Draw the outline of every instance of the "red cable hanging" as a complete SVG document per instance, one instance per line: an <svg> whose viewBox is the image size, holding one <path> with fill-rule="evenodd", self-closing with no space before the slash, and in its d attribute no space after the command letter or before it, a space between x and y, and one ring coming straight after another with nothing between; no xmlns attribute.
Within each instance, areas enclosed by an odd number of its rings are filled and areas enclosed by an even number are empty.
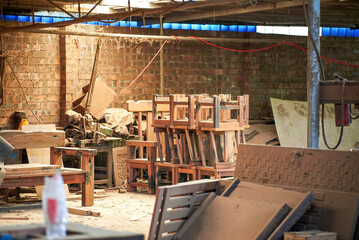
<svg viewBox="0 0 359 240"><path fill-rule="evenodd" d="M242 50L227 48L216 45L208 42L204 40L194 36L190 36L188 37L193 38L203 42L204 43L217 48L230 51L237 52L254 52L266 50L276 47L280 45L286 44L291 45L303 51L307 52L307 50L297 45L290 42L284 41L268 47L257 49L246 50ZM322 58L327 60L345 65L353 66L355 67L359 67L359 65L347 63L332 59L323 56L319 56Z"/></svg>
<svg viewBox="0 0 359 240"><path fill-rule="evenodd" d="M142 76L145 71L151 64L157 56L161 51L167 42L169 40L165 40L164 42L158 51L155 55L151 60L141 72L125 89L121 91L119 95L118 95L111 101L105 105L100 109L94 113L92 114L95 115L104 109L116 100L123 94L127 91L127 89L131 87L139 78L141 76Z"/></svg>

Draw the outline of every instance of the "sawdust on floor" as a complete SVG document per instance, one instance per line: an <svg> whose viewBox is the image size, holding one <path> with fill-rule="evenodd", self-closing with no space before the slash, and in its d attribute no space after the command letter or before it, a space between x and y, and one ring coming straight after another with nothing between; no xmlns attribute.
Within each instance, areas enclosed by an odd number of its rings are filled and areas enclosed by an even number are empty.
<svg viewBox="0 0 359 240"><path fill-rule="evenodd" d="M75 214L69 214L69 221L95 227L119 231L125 231L145 234L145 240L147 237L151 221L155 199L155 195L149 195L146 193L139 193L135 192L127 193L118 193L118 190L105 190L105 197L95 198L95 204L91 207L81 207L81 200L73 200L67 202L68 207L87 209L101 213L100 217L73 215ZM4 208L7 206L2 204L0 214L0 226L24 224L37 223L43 223L43 213L41 208L21 210L22 209L10 210L6 211ZM1 220L6 217L8 218L13 217L28 217L28 220ZM8 206L14 207L14 204L8 204ZM25 204L16 204L20 206Z"/></svg>

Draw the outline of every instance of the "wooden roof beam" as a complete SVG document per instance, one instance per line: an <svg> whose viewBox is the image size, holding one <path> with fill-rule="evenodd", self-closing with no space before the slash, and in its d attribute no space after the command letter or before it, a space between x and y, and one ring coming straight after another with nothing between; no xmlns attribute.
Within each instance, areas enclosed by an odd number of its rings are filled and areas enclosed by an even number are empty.
<svg viewBox="0 0 359 240"><path fill-rule="evenodd" d="M174 14L163 19L164 22L184 22L190 20L212 18L223 16L241 14L253 12L257 12L277 9L302 5L303 1L301 0L291 0L287 1L273 3L268 3L258 4L254 6L242 7L235 7L230 9L218 10L213 9L213 10L206 11L201 13L189 14ZM322 2L333 1L331 0L320 0ZM308 0L305 0L306 4Z"/></svg>

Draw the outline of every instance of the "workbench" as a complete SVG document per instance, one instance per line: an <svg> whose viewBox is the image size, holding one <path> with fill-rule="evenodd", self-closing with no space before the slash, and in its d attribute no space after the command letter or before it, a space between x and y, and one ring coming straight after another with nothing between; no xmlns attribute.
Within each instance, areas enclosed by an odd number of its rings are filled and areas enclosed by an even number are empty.
<svg viewBox="0 0 359 240"><path fill-rule="evenodd" d="M92 139L79 140L79 147L82 148L87 148L96 149L98 154L99 153L104 152L107 154L106 167L96 166L96 156L95 159L95 171L98 170L96 171L106 172L106 174L101 174L95 173L95 179L100 178L93 183L98 184L107 184L107 187L112 187L113 179L113 148L124 146L125 139L114 137L107 137L107 138L103 140L100 144L96 144Z"/></svg>

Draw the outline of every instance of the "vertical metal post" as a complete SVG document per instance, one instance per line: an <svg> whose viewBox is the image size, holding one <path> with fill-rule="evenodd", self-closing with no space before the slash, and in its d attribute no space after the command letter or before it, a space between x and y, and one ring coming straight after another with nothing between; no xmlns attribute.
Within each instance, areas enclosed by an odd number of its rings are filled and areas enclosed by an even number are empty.
<svg viewBox="0 0 359 240"><path fill-rule="evenodd" d="M164 96L164 75L163 70L164 72L163 57L163 51L161 51L160 54L160 95L163 96ZM163 33L163 18L161 14L160 19L160 34L162 37ZM163 42L163 41L161 41L160 43L162 46Z"/></svg>
<svg viewBox="0 0 359 240"><path fill-rule="evenodd" d="M319 33L320 27L320 0L308 0L308 18L309 22L308 31L307 45L308 49L307 58L307 94L308 108L307 147L312 148L319 148L319 106L319 87L320 71L320 67L318 59L316 55L314 44L317 46L318 52L320 48L320 37ZM313 41L311 39L309 34L312 33Z"/></svg>

